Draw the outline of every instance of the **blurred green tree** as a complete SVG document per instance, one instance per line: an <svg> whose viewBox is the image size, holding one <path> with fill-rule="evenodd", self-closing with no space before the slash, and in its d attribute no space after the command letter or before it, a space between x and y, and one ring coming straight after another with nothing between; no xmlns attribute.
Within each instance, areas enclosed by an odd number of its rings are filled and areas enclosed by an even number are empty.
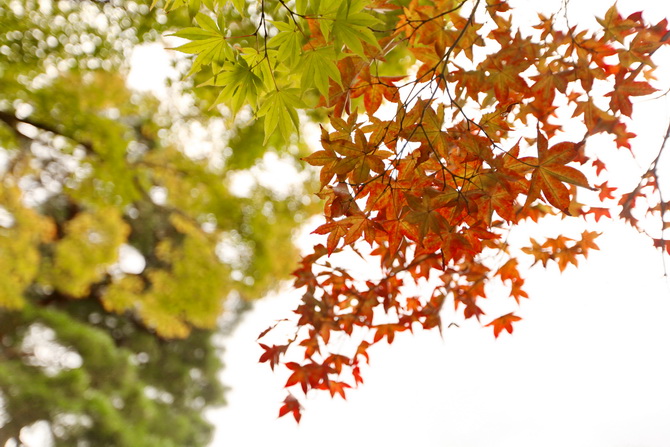
<svg viewBox="0 0 670 447"><path fill-rule="evenodd" d="M289 273L295 249L291 236L308 213L309 204L299 183L308 179L296 175L295 188L273 189L264 178L268 164L282 163L288 170L303 148L298 140L287 146L271 139L264 145L261 129L248 118L226 114L224 107L208 112L212 98L200 98L173 85L163 97L131 90L127 81L133 48L160 39L166 30L190 23L187 10L167 14L132 1L0 0L0 317L0 447L12 440L21 445L22 430L39 423L49 428L55 446L206 446L213 427L202 417L206 408L223 403L223 389L218 380L220 346L214 340L225 308L230 325L253 297L259 297ZM177 72L189 69L176 58L172 62Z"/></svg>

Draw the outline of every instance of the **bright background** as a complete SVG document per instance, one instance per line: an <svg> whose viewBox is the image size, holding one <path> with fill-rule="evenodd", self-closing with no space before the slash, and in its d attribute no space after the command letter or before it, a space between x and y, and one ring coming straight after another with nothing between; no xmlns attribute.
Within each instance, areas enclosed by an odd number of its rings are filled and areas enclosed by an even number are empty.
<svg viewBox="0 0 670 447"><path fill-rule="evenodd" d="M558 220L543 233L552 236L586 228L604 233L596 242L602 250L591 253L577 268L571 266L561 275L555 265L546 270L536 267L527 272L530 300L525 300L516 312L524 319L516 324L514 335L504 333L496 341L490 328L483 329L475 320L444 331L442 338L438 332L399 333L391 347L383 342L371 349L371 365L363 371L365 384L348 392L347 400L311 393L304 401L303 418L298 426L290 416L278 420L277 413L286 392L282 389L288 374L279 368L273 373L266 364L257 364L261 351L255 338L274 321L288 317L301 296L287 286L285 291L259 301L227 341L222 380L229 387L227 407L210 414L218 429L213 446L259 446L264 445L338 447L345 445L480 447L570 446L575 447L670 447L670 284L664 274L662 257L647 238L620 223L584 224ZM658 151L670 118L670 103L666 96L656 100L639 102L632 130L640 136L633 142L636 153L643 154L638 164L625 153L614 163L635 183L635 173L642 172ZM670 2L663 0L619 1L618 7L625 15L641 9L653 24L670 15ZM569 2L568 13L571 24L592 24L594 15L603 17L611 1ZM657 61L666 69L658 72L659 84L670 88L668 57ZM513 2L526 11L535 11L538 2L527 0ZM548 12L561 10L561 2L544 1L541 6ZM670 178L670 157L666 153L663 172ZM533 233L538 229L529 226L515 231Z"/></svg>
<svg viewBox="0 0 670 447"><path fill-rule="evenodd" d="M288 292L259 301L225 345L223 382L232 388L227 392L228 406L211 414L218 428L213 446L257 446L261 445L339 447L343 445L428 446L547 446L667 447L670 443L670 359L668 355L670 336L670 289L664 277L659 254L651 248L648 241L619 224L601 225L605 233L598 241L602 251L595 252L578 268L569 268L561 275L554 270L531 269L528 282L531 299L524 302L519 312L524 319L516 324L514 334L493 338L490 328L483 329L475 322L445 330L442 339L437 331L398 334L391 347L383 343L371 349L371 365L364 371L365 385L348 392L347 402L324 395L308 396L299 427L290 417L277 419L277 412L285 393L282 388L287 376L257 363L261 352L254 339L273 320L286 317L297 304L297 294Z"/></svg>
<svg viewBox="0 0 670 447"><path fill-rule="evenodd" d="M513 310L524 319L516 324L514 334L494 339L490 328L483 329L475 320L444 331L442 337L437 331L398 334L392 346L382 343L370 349L371 365L363 371L365 384L349 393L346 401L323 394L311 394L305 399L302 422L298 426L290 416L278 420L277 413L285 394L286 370L273 371L257 361L262 352L255 338L275 321L289 316L301 297L287 285L284 291L257 302L225 344L223 382L230 387L227 406L210 414L218 429L212 446L334 446L353 445L476 447L568 446L573 447L670 447L670 288L659 252L652 248L650 240L620 223L584 224L557 220L541 231L550 237L563 233L576 235L585 228L603 232L597 243L601 249L561 275L554 264L545 270L536 266L527 271L529 299ZM638 163L625 153L611 162L634 183L660 148L670 117L670 102L662 89L655 100L638 101L633 131L640 136L633 142L635 152L641 156ZM670 3L666 0L620 0L617 7L625 15L641 9L653 24L670 15ZM612 2L603 0L566 4L570 23L589 27L596 15L602 17ZM165 58L153 46L137 56L137 87L157 87L147 70L155 72ZM536 9L563 14L561 1L518 0L511 3L527 13L530 22ZM659 59L658 84L670 89L670 59ZM515 231L522 236L536 233L537 227L527 226ZM663 171L670 185L670 157L666 153ZM611 143L593 138L588 145ZM497 299L509 306L509 300L502 296Z"/></svg>

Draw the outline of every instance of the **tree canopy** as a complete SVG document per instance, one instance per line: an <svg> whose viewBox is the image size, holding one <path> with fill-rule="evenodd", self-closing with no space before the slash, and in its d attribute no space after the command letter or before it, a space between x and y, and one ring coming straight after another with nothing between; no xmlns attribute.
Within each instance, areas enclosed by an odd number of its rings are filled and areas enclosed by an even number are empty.
<svg viewBox="0 0 670 447"><path fill-rule="evenodd" d="M127 81L132 51L139 45L160 39L166 31L189 25L187 12L166 14L139 2L45 1L5 1L0 9L0 332L0 446L12 439L22 443L22 429L45 422L57 446L207 446L213 426L203 417L206 409L223 403L223 387L218 381L221 347L213 335L234 322L240 312L291 272L285 259L297 256L292 234L309 212L300 183L309 176L295 178L296 188L274 188L261 181L265 165L278 160L290 167L304 148L300 144L280 145L272 138L263 143L259 125L242 117L222 117L222 110L207 111L212 99L189 91L183 83L173 84L163 98L131 89ZM247 189L234 188L238 178L250 178ZM174 59L174 69L185 74L185 62Z"/></svg>
<svg viewBox="0 0 670 447"><path fill-rule="evenodd" d="M172 0L161 4L170 12L188 5L194 23L173 33L185 42L175 49L193 55L191 71L209 79L200 86L218 94L213 104L226 104L234 111L249 110L264 123L265 139L278 135L286 142L299 130L300 109L326 121L321 127L321 147L303 160L319 169L325 222L313 230L327 238L304 257L294 273L296 287L304 290L293 337L279 345L262 344L261 362L284 365L291 371L286 387L307 392L314 389L345 396L345 389L362 382L360 365L368 360L368 347L403 331L442 328L440 312L446 305L491 327L496 338L522 318L515 313L487 316L485 299L492 284L502 282L517 305L528 296L524 288L524 272L529 264L574 266L596 246L597 232L585 230L576 238L561 234L512 245L509 234L522 221L544 222L552 217L598 219L611 217L613 211L633 227L649 235L654 245L669 254L667 200L658 187L659 161L670 131L656 149L651 163L631 190L619 190L611 184L607 154L631 148L632 133L626 128L633 114L634 98L654 94L654 54L670 41L667 20L654 20L639 12L622 15L614 4L597 17L592 28L581 28L569 22L567 14L541 14L531 17L511 1L485 0L261 0L257 2L205 0ZM370 278L336 263L337 254L350 250L359 253L369 246L364 257L377 264L378 274ZM289 393L279 414L300 418L300 403ZM341 337L356 339L357 349L341 351ZM642 224L640 215L653 216L659 223L653 230ZM607 144L590 145L593 135L605 135Z"/></svg>
<svg viewBox="0 0 670 447"><path fill-rule="evenodd" d="M204 445L211 429L201 417L202 408L217 403L221 391L212 373L218 368L211 336L228 297L259 297L291 269L303 296L292 325L294 335L279 345L262 342L261 362L289 369L288 390L321 390L344 397L347 389L362 382L361 365L369 360L369 347L401 332L445 328L441 316L449 306L464 319L475 318L499 336L522 318L515 312L490 316L485 300L494 284L504 284L514 306L529 296L523 285L529 264L574 266L596 246L597 232L585 230L576 237L560 234L522 241L508 237L521 222L619 217L648 236L654 245L670 254L668 201L659 188L659 163L670 129L632 189L616 189L609 171L608 154L631 149L634 97L654 95L654 54L670 41L667 21L620 12L615 5L601 13L591 28L579 28L562 13L529 16L512 1L499 0L153 0L151 5L124 1L101 2L12 0L0 13L0 80L0 142L4 163L0 196L1 304L3 318L1 396L6 415L1 441L20 438L21 428L46 420L59 446L79 440L95 445ZM308 214L310 201L301 191L278 192L261 181L263 163L298 157L319 171L318 197L323 200L323 223L313 230L325 238L299 260L290 236ZM125 81L132 46L168 34L175 50L191 57L174 59L183 76L162 100L130 90ZM339 255L351 250L377 266L375 275L364 275L336 262ZM308 152L300 132L307 120L319 122L321 148ZM300 419L300 401L290 391L279 413ZM235 192L234 180L245 173L259 179L249 191ZM63 355L55 362L39 356L35 339ZM640 216L654 216L659 225L649 229ZM342 338L354 340L354 349L343 348ZM193 136L205 129L206 139L194 142ZM48 392L56 385L69 393Z"/></svg>

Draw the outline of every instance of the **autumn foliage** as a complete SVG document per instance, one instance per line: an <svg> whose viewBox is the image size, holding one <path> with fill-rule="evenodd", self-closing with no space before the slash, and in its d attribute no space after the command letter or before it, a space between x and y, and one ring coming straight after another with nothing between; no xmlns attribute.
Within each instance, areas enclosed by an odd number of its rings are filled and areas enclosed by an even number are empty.
<svg viewBox="0 0 670 447"><path fill-rule="evenodd" d="M668 201L658 193L657 157L633 191L619 191L609 185L603 151L631 150L632 133L626 128L633 111L633 98L654 93L652 54L670 40L667 21L648 24L640 12L624 17L613 5L591 30L580 30L558 15L539 15L532 26L504 0L390 0L300 0L276 4L261 0L261 9L247 19L257 26L246 38L247 46L229 43L236 38L210 19L226 6L212 1L209 13L195 16L201 27L225 37L216 42L227 49L196 52L197 39L181 48L197 55L196 64L211 64L211 85L225 85L218 100L236 109L247 103L266 124L266 132L280 132L287 140L298 127L297 109L327 108L330 122L321 126L321 147L303 160L321 171L319 197L323 199L325 223L313 230L326 240L303 258L294 273L295 287L304 291L294 337L281 345L263 345L262 362L285 366L291 372L285 387L306 393L314 389L345 397L345 390L362 382L361 365L368 361L368 347L382 341L392 342L398 332L442 328L441 311L446 305L491 327L496 338L522 318L513 313L497 316L486 313L485 299L493 279L503 283L516 303L527 297L520 261L524 256L545 267L555 262L561 270L595 250L597 233L585 230L578 239L564 236L531 239L529 246L511 246L506 235L521 221L540 222L548 216L611 218L611 200L618 200L621 217L642 232L635 209L656 216L668 229ZM379 275L364 278L332 261L340 252L370 247L366 260L378 263ZM290 394L279 412L300 419L300 403ZM599 133L611 136L611 147L590 148L588 138ZM598 200L588 206L579 202L580 191L598 191ZM356 340L357 347L347 353L337 350L343 337ZM670 246L661 232L652 236L655 246L670 252ZM566 128L576 126L579 137L567 136ZM183 30L176 35L187 38L196 32Z"/></svg>

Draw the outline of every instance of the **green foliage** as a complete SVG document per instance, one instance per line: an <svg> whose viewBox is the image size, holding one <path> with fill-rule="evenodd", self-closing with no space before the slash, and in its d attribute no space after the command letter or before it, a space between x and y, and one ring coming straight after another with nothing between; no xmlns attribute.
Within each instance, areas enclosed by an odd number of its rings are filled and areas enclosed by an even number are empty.
<svg viewBox="0 0 670 447"><path fill-rule="evenodd" d="M20 193L16 188L0 186L0 191L2 202L6 211L12 214L12 223L6 227L0 227L0 306L11 309L17 309L24 305L23 292L37 275L39 267L39 247L42 242L48 239L52 228L49 221L30 209L24 208L20 203Z"/></svg>
<svg viewBox="0 0 670 447"><path fill-rule="evenodd" d="M341 76L334 62L336 58L335 51L332 46L327 46L322 48L312 50L305 52L298 65L304 73L301 79L301 89L307 89L316 87L320 94L327 96L329 91L329 79L332 79L341 85Z"/></svg>
<svg viewBox="0 0 670 447"><path fill-rule="evenodd" d="M205 2L196 16L195 27L188 27L172 34L188 41L175 49L188 54L196 54L189 75L200 72L210 74L210 80L200 85L217 87L218 98L212 104L224 104L236 113L245 105L250 106L256 118L265 117L266 139L278 134L283 142L290 142L290 135L299 131L298 109L309 109L316 105L315 97L321 96L328 100L332 81L340 87L344 87L338 63L352 55L357 55L367 60L371 54L378 55L380 60L392 47L382 49L374 29L386 24L371 11L369 2L361 0L341 0L315 1L297 1L294 6L272 1L253 5L236 2L233 10L227 2ZM162 5L172 11L177 6L175 2ZM193 8L200 1L182 2Z"/></svg>
<svg viewBox="0 0 670 447"><path fill-rule="evenodd" d="M267 45L270 48L278 48L277 57L280 62L286 61L289 67L294 67L297 61L300 60L300 56L303 38L297 25L293 23L287 23L276 21L271 22L279 31L275 36L268 40Z"/></svg>
<svg viewBox="0 0 670 447"><path fill-rule="evenodd" d="M227 64L206 84L222 87L221 91L214 104L225 103L231 107L234 113L237 113L246 102L256 105L259 89L263 86L263 81L254 71L242 57L237 64Z"/></svg>
<svg viewBox="0 0 670 447"><path fill-rule="evenodd" d="M0 445L19 438L20 430L39 421L48 421L56 446L206 446L213 429L201 414L209 407L222 403L222 388L216 377L221 365L212 339L223 311L235 316L240 310L225 308L228 301L257 299L289 275L296 252L292 239L295 229L308 215L302 190L279 193L254 179L270 147L278 154L303 151L300 140L290 147L280 144L281 134L287 138L298 123L296 112L277 115L274 109L265 114L284 132L263 141L262 125L244 119L221 119L219 110L208 110L215 101L207 88L188 94L175 86L163 100L128 88L129 55L139 43L154 41L180 27L177 36L191 41L180 49L195 54L198 61L190 74L177 58L172 65L198 84L224 82L240 100L235 109L252 102L272 84L272 74L249 52L243 54L228 42L224 14L215 20L199 11L200 2L171 1L169 15L140 3L20 0L0 9L0 176L0 404L8 419L0 419ZM285 89L274 103L301 106L294 90ZM252 178L250 190L241 193L231 190L235 177ZM61 357L43 357L35 346L47 346ZM203 6L222 8L221 2L203 1Z"/></svg>
<svg viewBox="0 0 670 447"><path fill-rule="evenodd" d="M197 14L195 19L200 28L196 27L191 27L183 29L172 35L193 41L178 47L175 49L188 54L196 54L197 56L193 63L188 75L195 73L200 70L203 65L222 65L226 60L233 59L235 56L233 51L226 39L225 34L225 28L220 27L209 17L203 14Z"/></svg>
<svg viewBox="0 0 670 447"><path fill-rule="evenodd" d="M328 26L320 26L326 40L328 40L330 32L333 34L335 51L337 51L345 45L354 53L364 58L366 57L363 45L364 41L373 46L379 48L379 44L371 29L371 27L381 22L369 13L363 12L363 9L368 5L366 0L351 1L342 1L337 10L337 13L332 23L332 27L328 32ZM324 20L321 22L328 25L328 21Z"/></svg>
<svg viewBox="0 0 670 447"><path fill-rule="evenodd" d="M287 141L293 132L293 128L298 128L299 122L298 115L295 109L304 107L298 95L299 90L295 89L279 90L269 92L264 99L263 104L258 113L259 116L264 116L264 131L265 135L264 144L268 141L274 130L278 128L282 137Z"/></svg>
<svg viewBox="0 0 670 447"><path fill-rule="evenodd" d="M92 299L73 302L65 301L57 308L24 307L23 312L0 313L0 321L5 335L0 365L0 387L5 411L10 419L0 429L0 440L4 441L16 436L23 427L39 420L50 421L56 446L70 446L82 442L102 446L164 446L206 445L212 430L199 412L205 406L220 404L223 390L216 377L220 364L207 332L198 332L188 339L164 343L127 317L106 315ZM45 356L32 346L38 336L55 355ZM61 360L68 358L80 359L81 366Z"/></svg>
<svg viewBox="0 0 670 447"><path fill-rule="evenodd" d="M54 244L52 256L46 259L42 267L44 271L44 277L40 278L40 282L51 285L58 291L76 298L87 297L90 293L90 286L100 281L105 275L105 268L117 260L119 246L127 239L129 228L122 219L118 211L113 208L106 208L93 213L81 212L63 225L63 234L58 243Z"/></svg>

